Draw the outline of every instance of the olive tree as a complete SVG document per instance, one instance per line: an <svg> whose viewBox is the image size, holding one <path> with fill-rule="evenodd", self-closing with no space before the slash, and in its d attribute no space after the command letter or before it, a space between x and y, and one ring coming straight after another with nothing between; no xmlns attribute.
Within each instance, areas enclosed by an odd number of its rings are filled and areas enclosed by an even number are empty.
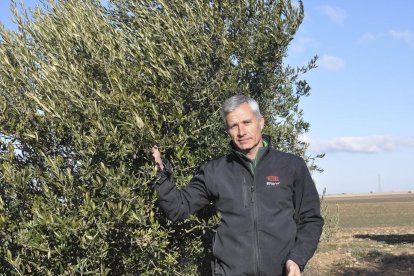
<svg viewBox="0 0 414 276"><path fill-rule="evenodd" d="M298 105L300 98L309 94L309 86L300 76L315 65L315 58L303 67L295 68L283 64L289 44L303 19L304 11L302 3L283 0L210 1L196 0L186 1L112 0L103 4L97 0L50 0L39 7L27 12L12 1L14 17L19 28L15 31L0 28L0 274L40 274L51 275L94 274L183 275L208 274L210 234L219 218L211 213L211 207L181 223L171 224L158 207L152 186L157 173L148 150L156 143L173 165L177 186L183 187L202 163L227 152L228 140L220 116L220 106L224 99L235 94L247 94L257 99L267 122L265 132L271 134L275 147L305 156L306 145L297 139L309 128Z"/></svg>

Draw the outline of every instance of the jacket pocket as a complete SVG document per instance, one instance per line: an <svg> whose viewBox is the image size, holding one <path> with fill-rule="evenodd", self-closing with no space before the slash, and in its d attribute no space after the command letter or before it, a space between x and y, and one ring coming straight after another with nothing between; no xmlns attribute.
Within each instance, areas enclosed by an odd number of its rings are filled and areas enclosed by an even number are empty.
<svg viewBox="0 0 414 276"><path fill-rule="evenodd" d="M211 262L212 275L215 276L225 276L224 270L220 264L220 262L215 255L216 251L216 246L217 240L216 242L217 236L217 231L213 237L212 245L213 255L213 259Z"/></svg>
<svg viewBox="0 0 414 276"><path fill-rule="evenodd" d="M244 208L247 208L249 203L249 188L246 181L246 178L243 172L243 180L242 184L243 196L243 200Z"/></svg>

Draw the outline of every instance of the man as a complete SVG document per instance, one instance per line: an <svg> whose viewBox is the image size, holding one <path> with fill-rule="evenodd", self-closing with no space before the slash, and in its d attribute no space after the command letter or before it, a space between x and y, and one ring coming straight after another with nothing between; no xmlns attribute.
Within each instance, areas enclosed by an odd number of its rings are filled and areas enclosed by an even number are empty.
<svg viewBox="0 0 414 276"><path fill-rule="evenodd" d="M271 147L270 137L263 135L264 119L261 115L257 102L247 96L237 95L225 100L222 109L222 115L231 139L230 154L204 164L198 173L185 188L178 190L173 182L169 165L164 163L157 148L153 148L152 153L160 173L160 179L156 187L159 203L169 218L174 221L184 219L212 201L221 215L221 221L216 233L213 245L213 275L278 275L299 276L305 265L315 252L323 226L323 220L320 214L319 197L306 165L302 158L276 150Z"/></svg>

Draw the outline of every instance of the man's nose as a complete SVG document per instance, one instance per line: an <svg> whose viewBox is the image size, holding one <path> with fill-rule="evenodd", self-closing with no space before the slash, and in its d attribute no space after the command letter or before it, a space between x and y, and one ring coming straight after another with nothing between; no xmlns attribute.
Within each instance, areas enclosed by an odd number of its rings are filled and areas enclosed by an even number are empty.
<svg viewBox="0 0 414 276"><path fill-rule="evenodd" d="M240 125L238 129L238 135L240 136L244 136L246 134L246 130L244 126L242 125Z"/></svg>

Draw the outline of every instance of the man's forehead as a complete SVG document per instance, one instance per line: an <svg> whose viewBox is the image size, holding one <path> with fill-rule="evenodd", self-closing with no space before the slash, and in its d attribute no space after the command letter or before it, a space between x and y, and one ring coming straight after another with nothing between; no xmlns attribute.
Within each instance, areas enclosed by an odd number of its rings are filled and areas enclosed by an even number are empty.
<svg viewBox="0 0 414 276"><path fill-rule="evenodd" d="M239 114L243 113L244 115L244 113L249 114L254 113L252 108L251 107L248 103L243 103L240 105L231 112L227 113L230 114Z"/></svg>
<svg viewBox="0 0 414 276"><path fill-rule="evenodd" d="M255 115L253 111L249 105L246 107L244 107L240 106L233 111L228 113L226 116L226 120L229 121L237 121L242 120L251 119L255 117Z"/></svg>

